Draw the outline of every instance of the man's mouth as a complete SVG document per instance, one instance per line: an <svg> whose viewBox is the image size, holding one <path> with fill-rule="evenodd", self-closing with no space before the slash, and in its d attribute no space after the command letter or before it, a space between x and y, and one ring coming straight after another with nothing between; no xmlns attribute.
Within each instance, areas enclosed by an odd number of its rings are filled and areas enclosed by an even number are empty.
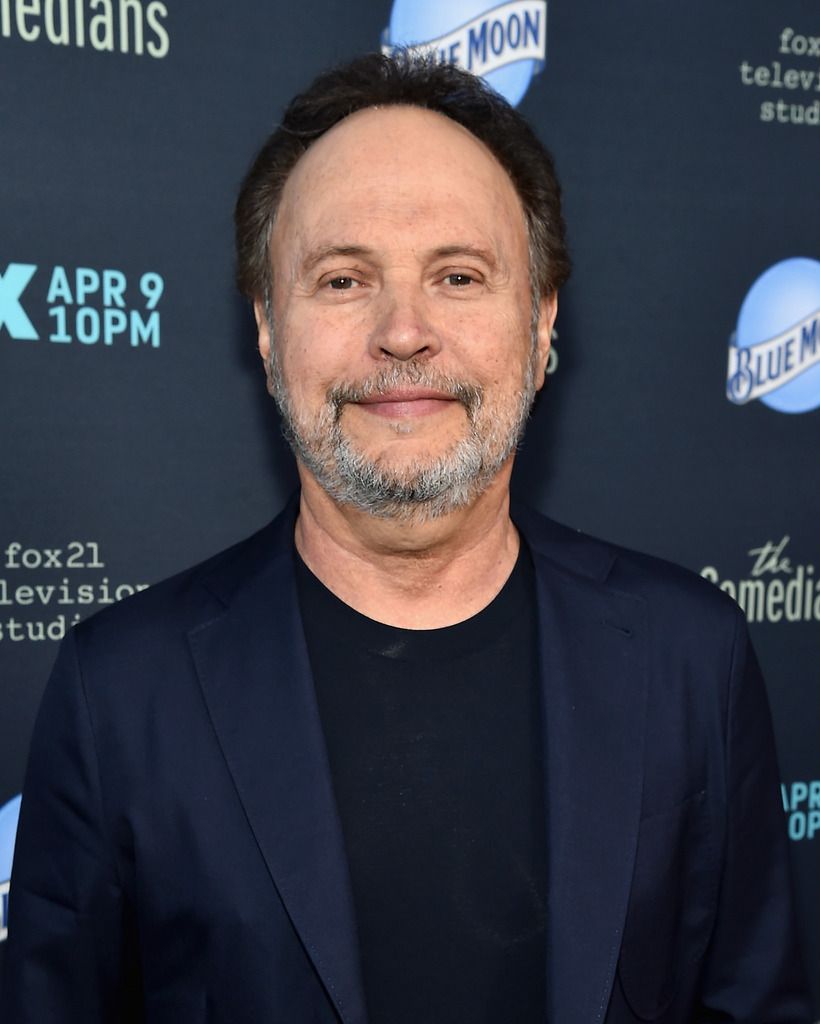
<svg viewBox="0 0 820 1024"><path fill-rule="evenodd" d="M482 393L479 387L434 371L430 368L412 364L406 366L389 368L361 382L339 384L328 390L327 401L335 411L337 424L344 405L358 406L368 413L397 421L432 415L452 408L453 402L462 405L471 421L482 404Z"/></svg>
<svg viewBox="0 0 820 1024"><path fill-rule="evenodd" d="M459 402L458 398L433 388L411 387L395 389L368 395L353 402L363 408L369 413L391 419L427 416L442 411Z"/></svg>

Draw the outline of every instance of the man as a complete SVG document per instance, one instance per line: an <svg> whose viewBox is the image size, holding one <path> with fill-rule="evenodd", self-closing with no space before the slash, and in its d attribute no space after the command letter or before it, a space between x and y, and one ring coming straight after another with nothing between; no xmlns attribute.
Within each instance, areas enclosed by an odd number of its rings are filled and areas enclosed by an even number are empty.
<svg viewBox="0 0 820 1024"><path fill-rule="evenodd" d="M290 108L247 176L237 208L240 285L253 301L266 375L299 463L299 502L248 542L79 626L64 644L38 720L24 796L11 901L5 1018L11 1021L408 1022L799 1022L809 1017L797 964L776 771L764 691L738 608L687 572L583 537L508 504L511 462L535 393L543 383L559 288L568 273L557 187L549 158L519 115L465 72L415 61L369 56L320 78Z"/></svg>

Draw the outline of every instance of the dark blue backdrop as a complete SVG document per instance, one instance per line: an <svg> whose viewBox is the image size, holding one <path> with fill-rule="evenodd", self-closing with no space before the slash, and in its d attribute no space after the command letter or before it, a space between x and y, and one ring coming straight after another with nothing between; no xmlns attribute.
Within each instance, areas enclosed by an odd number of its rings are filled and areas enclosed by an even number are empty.
<svg viewBox="0 0 820 1024"><path fill-rule="evenodd" d="M817 179L820 132L820 17L814 0L783 0L779 3L597 4L589 0L517 1L487 15L491 2L416 3L319 0L297 4L174 0L103 4L1 0L0 10L0 147L3 187L0 209L0 409L3 443L3 503L0 532L0 806L19 793L33 718L60 634L74 619L203 557L258 527L281 505L294 479L254 354L251 317L232 290L231 202L246 165L289 97L327 64L379 46L385 29L411 25L419 39L463 39L459 54L508 64L500 79L555 153L563 182L576 273L561 298L554 373L536 412L514 479L516 492L557 519L701 570L743 603L770 684L806 951L820 1008L820 684L817 649L820 638L820 480L813 457L820 423L820 242ZM742 405L726 399L730 339L735 330L751 389L772 388ZM545 65L515 64L515 33L530 25L531 45L545 47ZM14 805L0 815L0 909L13 830ZM781 412L783 397L801 411Z"/></svg>

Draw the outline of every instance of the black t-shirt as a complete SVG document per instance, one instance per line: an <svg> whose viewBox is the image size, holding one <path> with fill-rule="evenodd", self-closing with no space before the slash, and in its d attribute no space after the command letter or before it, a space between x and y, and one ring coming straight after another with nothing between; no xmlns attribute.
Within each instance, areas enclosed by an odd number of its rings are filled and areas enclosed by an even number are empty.
<svg viewBox="0 0 820 1024"><path fill-rule="evenodd" d="M299 599L350 869L370 1024L541 1024L545 1018L544 916L546 873L544 792L540 688L532 563L524 547L508 582L487 608L460 624L435 630L404 630L370 620L341 602L296 558Z"/></svg>

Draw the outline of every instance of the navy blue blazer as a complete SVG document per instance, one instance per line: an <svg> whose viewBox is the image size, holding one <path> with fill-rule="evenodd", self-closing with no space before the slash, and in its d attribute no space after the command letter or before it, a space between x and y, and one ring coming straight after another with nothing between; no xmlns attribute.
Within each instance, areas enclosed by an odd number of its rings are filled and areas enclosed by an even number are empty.
<svg viewBox="0 0 820 1024"><path fill-rule="evenodd" d="M147 590L78 626L64 642L38 717L24 791L12 882L3 1012L5 1024L140 1021L174 1024L366 1024L348 871L295 593L292 508L266 529L207 563ZM514 516L532 551L536 569L544 709L548 843L547 988L550 1024L737 1021L776 1024L810 1020L794 939L783 818L766 696L739 609L712 585L681 569L594 540L522 511Z"/></svg>

